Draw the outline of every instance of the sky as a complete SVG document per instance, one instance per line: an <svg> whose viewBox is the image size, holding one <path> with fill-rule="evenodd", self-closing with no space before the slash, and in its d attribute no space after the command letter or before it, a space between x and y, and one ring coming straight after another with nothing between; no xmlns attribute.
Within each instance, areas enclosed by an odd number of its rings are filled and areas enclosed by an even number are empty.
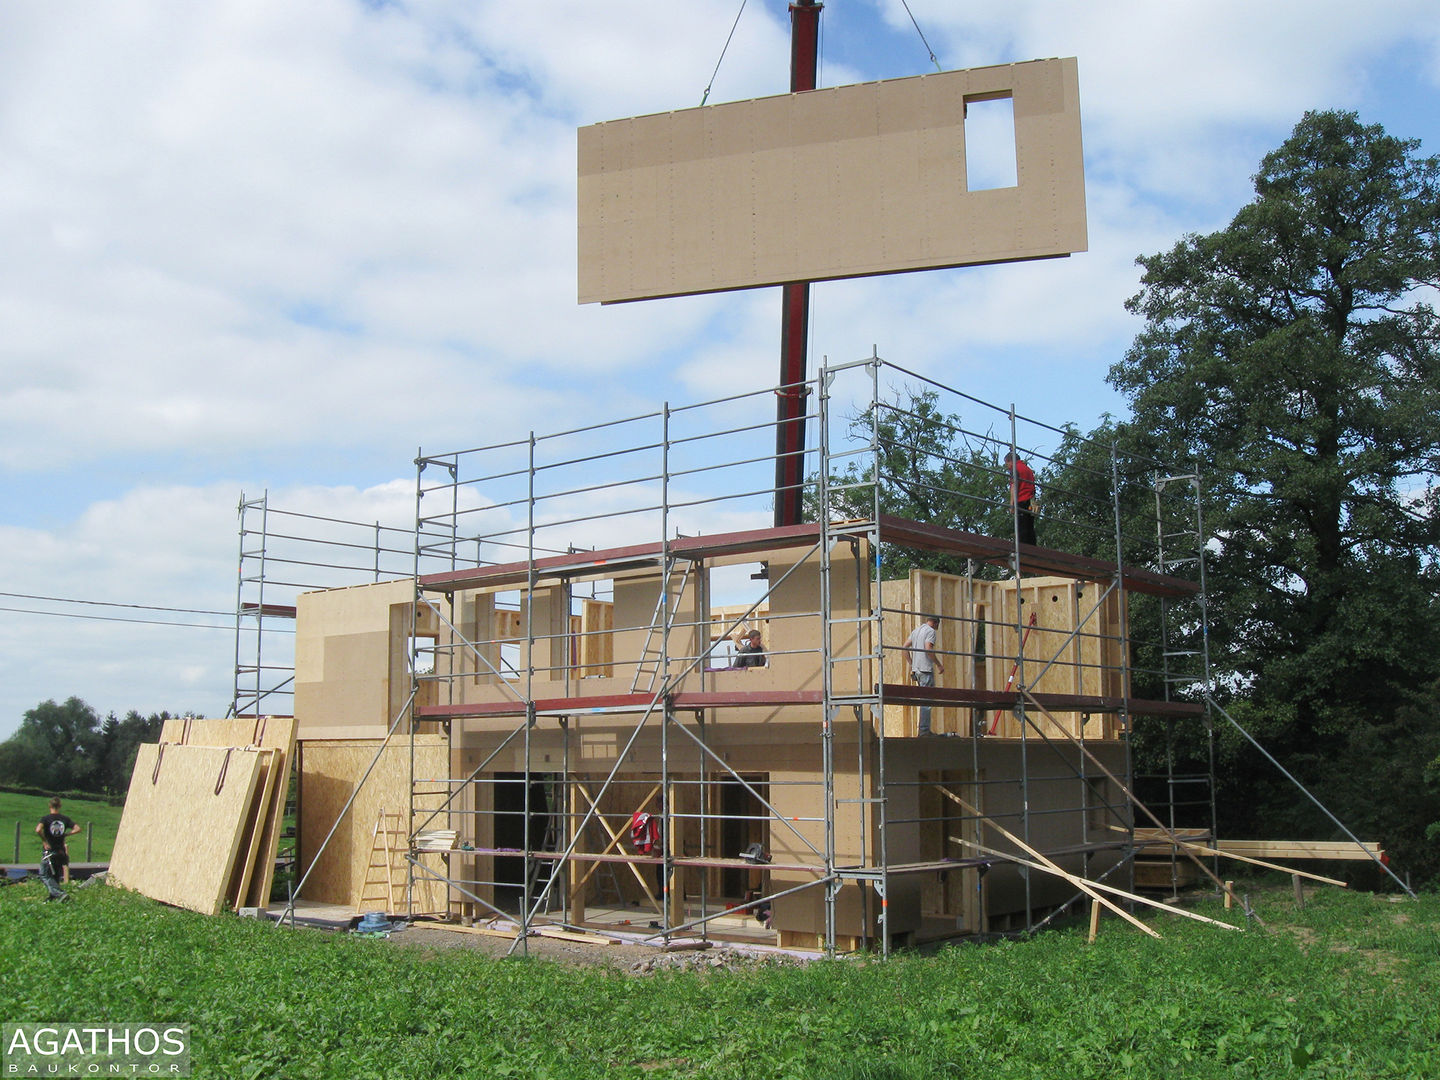
<svg viewBox="0 0 1440 1080"><path fill-rule="evenodd" d="M38 702L78 695L99 711L224 713L232 692L239 504L243 495L297 512L406 527L414 520L415 457L767 386L778 378L778 289L610 306L576 304L576 127L701 104L781 94L788 88L788 19L784 0L649 1L381 0L135 0L105 5L59 0L0 4L0 739ZM1431 0L1380 0L1363 8L1330 0L1049 3L1021 0L828 0L821 20L821 87L1054 56L1078 57L1090 249L1067 259L820 284L812 292L811 362L880 356L973 395L1054 424L1090 426L1125 407L1103 380L1140 328L1123 307L1140 283L1135 258L1224 226L1253 193L1250 176L1308 109L1343 108L1440 154L1440 23Z"/></svg>

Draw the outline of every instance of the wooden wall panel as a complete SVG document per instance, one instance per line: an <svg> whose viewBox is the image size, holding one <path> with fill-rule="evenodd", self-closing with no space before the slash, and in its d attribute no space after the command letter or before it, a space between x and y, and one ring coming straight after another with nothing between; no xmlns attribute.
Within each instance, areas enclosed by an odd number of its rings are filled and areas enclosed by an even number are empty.
<svg viewBox="0 0 1440 1080"><path fill-rule="evenodd" d="M247 841L247 856L241 863L244 894L232 896L233 906L267 907L269 903L279 845L284 826L284 815L295 745L296 720L292 717L263 717L257 718L170 718L162 728L161 742L200 746L268 748L274 750L274 761L264 766L260 783L265 793L253 838Z"/></svg>
<svg viewBox="0 0 1440 1080"><path fill-rule="evenodd" d="M578 288L580 302L608 302L834 278L1065 255L1087 247L1077 63L1072 57L956 71L704 107L593 125L578 132L579 189ZM1009 188L968 190L965 127L968 102L1001 97L1013 99L1017 182Z"/></svg>
<svg viewBox="0 0 1440 1080"><path fill-rule="evenodd" d="M580 622L580 674L582 678L597 676L609 676L614 674L614 644L615 608L613 602L587 598L582 600Z"/></svg>
<svg viewBox="0 0 1440 1080"><path fill-rule="evenodd" d="M410 804L410 747L409 737L390 741L327 848L316 856L323 841L381 745L381 740L302 740L300 746L301 777L300 872L305 873L315 866L302 894L305 899L352 906L360 900L377 817L382 809L408 815ZM418 780L449 777L449 756L444 736L415 735L415 774ZM446 886L418 877L412 914L443 912L447 909ZM418 796L419 790L436 791L435 784L417 785L417 808L436 808L443 800L443 795ZM447 814L441 814L425 828L454 828ZM442 856L425 857L442 864Z"/></svg>
<svg viewBox="0 0 1440 1080"><path fill-rule="evenodd" d="M989 624L988 677L993 688L1002 689L1013 679L1037 693L1076 694L1116 693L1123 685L1119 662L1121 654L1119 597L1101 583L1037 577L995 584ZM1116 738L1115 719L1097 714L1088 719L1079 712L1051 713L1051 720L1038 713L1032 717L1047 734L1064 732L1089 739ZM1012 738L1020 737L1021 722L1007 710L1001 714L997 735ZM1023 666L1017 669L1017 660L1023 656ZM1033 615L1034 625L1025 636Z"/></svg>
<svg viewBox="0 0 1440 1080"><path fill-rule="evenodd" d="M139 750L111 860L109 880L152 898L207 914L216 914L223 909L246 822L251 819L262 760L271 753L202 746L143 744Z"/></svg>
<svg viewBox="0 0 1440 1080"><path fill-rule="evenodd" d="M302 594L297 598L295 704L299 738L383 736L410 690L406 652L411 626L415 584L409 578L394 581ZM424 635L438 633L438 622L431 613L422 618L419 630Z"/></svg>

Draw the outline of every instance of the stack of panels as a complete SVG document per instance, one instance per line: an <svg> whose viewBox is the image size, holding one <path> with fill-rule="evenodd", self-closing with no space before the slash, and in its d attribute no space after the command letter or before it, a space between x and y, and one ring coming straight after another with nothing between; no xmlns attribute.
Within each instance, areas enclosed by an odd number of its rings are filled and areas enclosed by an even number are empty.
<svg viewBox="0 0 1440 1080"><path fill-rule="evenodd" d="M161 901L212 915L227 908L267 906L283 821L295 732L293 717L259 719L169 720L158 743L140 747L111 861L110 881Z"/></svg>

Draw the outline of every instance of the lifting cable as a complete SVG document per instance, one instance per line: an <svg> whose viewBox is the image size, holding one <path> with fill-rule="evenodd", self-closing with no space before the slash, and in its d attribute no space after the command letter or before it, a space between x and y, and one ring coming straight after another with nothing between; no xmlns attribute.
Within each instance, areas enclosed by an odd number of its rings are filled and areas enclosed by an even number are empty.
<svg viewBox="0 0 1440 1080"><path fill-rule="evenodd" d="M908 0L900 0L910 18L918 34L928 53L930 61L934 64L938 72L942 72L943 70L933 50L929 45L924 35L908 5Z"/></svg>
<svg viewBox="0 0 1440 1080"><path fill-rule="evenodd" d="M709 83L704 90L700 104L703 108L706 103L719 69L745 7L747 0L741 0L741 4L716 64Z"/></svg>

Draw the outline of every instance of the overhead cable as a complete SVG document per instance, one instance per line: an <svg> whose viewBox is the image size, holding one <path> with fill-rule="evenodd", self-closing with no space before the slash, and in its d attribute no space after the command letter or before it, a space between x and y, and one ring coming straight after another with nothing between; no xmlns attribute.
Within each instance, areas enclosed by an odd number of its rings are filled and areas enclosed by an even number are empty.
<svg viewBox="0 0 1440 1080"><path fill-rule="evenodd" d="M135 619L112 616L91 615L79 613L16 608L0 606L0 611L26 614L45 615L92 621L106 621L161 626L223 630L234 633L235 627L233 623L227 625L194 623L160 620ZM264 633L294 633L294 629L264 627Z"/></svg>
<svg viewBox="0 0 1440 1080"><path fill-rule="evenodd" d="M725 42L710 80L702 95L701 106L705 105L720 67L739 21L748 0L741 0L740 7Z"/></svg>
<svg viewBox="0 0 1440 1080"><path fill-rule="evenodd" d="M200 614L222 616L234 616L234 611L183 608L66 598L1 591L0 596L21 599L26 599L49 602L168 612Z"/></svg>
<svg viewBox="0 0 1440 1080"><path fill-rule="evenodd" d="M942 72L943 70L933 50L929 45L918 23L908 5L908 0L901 0L902 3L928 53L930 61L934 64L938 72Z"/></svg>

